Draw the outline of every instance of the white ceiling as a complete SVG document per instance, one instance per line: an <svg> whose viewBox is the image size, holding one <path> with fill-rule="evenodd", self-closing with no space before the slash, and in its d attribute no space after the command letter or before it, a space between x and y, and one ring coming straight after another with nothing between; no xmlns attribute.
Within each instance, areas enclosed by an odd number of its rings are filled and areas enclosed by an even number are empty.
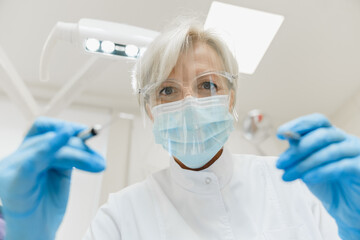
<svg viewBox="0 0 360 240"><path fill-rule="evenodd" d="M303 114L314 112L320 112L331 115L360 88L360 0L273 0L269 1L251 0L228 0L222 2L279 14L285 16L285 20L255 73L241 80L239 86L237 111L242 115L249 110L255 108L263 109L273 120L275 125ZM0 44L35 95L44 99L51 97L84 62L89 57L79 52L75 47L64 43L58 45L51 61L51 82L41 84L38 80L39 59L43 44L48 34L57 21L76 22L81 18L92 18L119 22L159 31L172 19L181 14L200 15L204 20L211 5L211 0L132 0L65 0L59 1L37 0L30 1L10 0L0 0ZM103 70L101 77L87 87L84 93L76 100L79 102L110 107L133 112L137 112L137 101L131 91L130 74L132 63L124 61L120 62L109 62L109 68Z"/></svg>

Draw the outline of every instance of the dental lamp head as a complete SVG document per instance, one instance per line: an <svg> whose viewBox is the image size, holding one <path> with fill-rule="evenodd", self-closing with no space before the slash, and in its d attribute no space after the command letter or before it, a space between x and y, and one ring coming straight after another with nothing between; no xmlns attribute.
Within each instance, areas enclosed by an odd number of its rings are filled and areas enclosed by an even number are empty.
<svg viewBox="0 0 360 240"><path fill-rule="evenodd" d="M257 109L252 109L254 110L249 111L245 118L243 119L242 132L245 139L254 144L258 144L262 142L268 138L272 133L272 124L269 117L266 115L261 111Z"/></svg>
<svg viewBox="0 0 360 240"><path fill-rule="evenodd" d="M94 54L100 57L104 57L108 58L117 59L121 58L134 59L138 58L145 50L147 46L158 34L158 32L123 24L92 19L82 19L77 23L70 23L58 22L50 33L44 45L41 56L40 63L40 80L47 81L49 77L49 61L57 42L61 41L65 41L79 46L80 50L88 54Z"/></svg>
<svg viewBox="0 0 360 240"><path fill-rule="evenodd" d="M77 25L78 31L78 40L84 50L90 53L94 53L109 56L118 56L122 57L135 58L139 57L142 48L145 48L159 33L145 29L124 24L88 19L81 19Z"/></svg>

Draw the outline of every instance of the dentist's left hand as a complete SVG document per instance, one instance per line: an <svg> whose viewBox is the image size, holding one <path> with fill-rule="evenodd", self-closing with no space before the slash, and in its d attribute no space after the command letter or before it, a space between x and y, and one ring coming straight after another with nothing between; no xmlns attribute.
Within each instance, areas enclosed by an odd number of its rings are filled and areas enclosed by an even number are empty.
<svg viewBox="0 0 360 240"><path fill-rule="evenodd" d="M0 195L3 205L3 210L6 223L6 240L13 240L17 239L28 240L46 240L54 239L58 228L64 216L68 199L70 187L71 175L73 167L86 171L93 172L99 172L105 169L105 161L101 156L91 149L80 139L75 136L87 127L85 126L53 119L42 117L37 119L20 146L14 153L4 159L0 160Z"/></svg>
<svg viewBox="0 0 360 240"><path fill-rule="evenodd" d="M301 117L283 125L278 130L278 137L281 139L286 139L286 132L298 133L300 140L289 140L290 146L283 154L281 154L277 163L277 167L284 170L283 180L288 181L292 181L296 179L302 179L314 195L318 197L326 209L336 221L339 228L339 234L342 239L347 240L360 239L360 138L350 135L331 125L325 116L318 114L314 114Z"/></svg>

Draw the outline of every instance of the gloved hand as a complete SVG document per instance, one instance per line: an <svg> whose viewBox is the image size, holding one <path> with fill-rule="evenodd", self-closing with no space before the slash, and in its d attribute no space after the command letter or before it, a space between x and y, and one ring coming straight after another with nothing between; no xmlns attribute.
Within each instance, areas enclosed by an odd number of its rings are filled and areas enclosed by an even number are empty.
<svg viewBox="0 0 360 240"><path fill-rule="evenodd" d="M5 238L5 223L3 219L2 210L2 208L0 204L0 240L4 240Z"/></svg>
<svg viewBox="0 0 360 240"><path fill-rule="evenodd" d="M86 127L84 126L49 118L41 117L35 122L20 146L14 153L4 159L0 160L0 195L3 205L3 211L6 223L6 239L11 240L20 239L25 240L29 239L40 240L44 239L48 240L53 239L65 213L69 192L72 169L73 167L90 172L98 172L104 170L105 166L104 159L98 154L85 145L83 141L75 136Z"/></svg>
<svg viewBox="0 0 360 240"><path fill-rule="evenodd" d="M283 180L287 181L291 181L299 178L303 180L314 195L320 199L326 209L336 221L339 228L339 234L342 239L360 239L360 139L354 136L350 135L331 125L325 116L318 114L312 114L294 120L281 126L278 130L277 136L281 139L288 139L290 146L279 158L277 162L277 167L284 170ZM297 133L302 137L298 140L293 140L288 138L288 132Z"/></svg>

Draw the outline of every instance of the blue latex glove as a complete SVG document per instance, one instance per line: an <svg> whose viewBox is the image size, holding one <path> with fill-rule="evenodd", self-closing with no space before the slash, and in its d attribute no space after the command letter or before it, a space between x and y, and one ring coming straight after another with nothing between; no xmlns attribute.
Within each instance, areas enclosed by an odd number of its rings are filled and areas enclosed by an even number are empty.
<svg viewBox="0 0 360 240"><path fill-rule="evenodd" d="M0 240L4 240L5 238L5 222L3 218L2 212L2 208L0 205Z"/></svg>
<svg viewBox="0 0 360 240"><path fill-rule="evenodd" d="M19 239L26 240L30 240L54 239L57 230L63 218L66 208L69 192L72 169L74 167L87 171L94 172L98 172L104 170L105 166L105 161L101 156L92 150L80 139L75 136L86 127L85 126L43 117L40 117L34 124L18 149L11 155L0 161L0 195L3 205L3 212L6 223L6 239L11 240Z"/></svg>
<svg viewBox="0 0 360 240"><path fill-rule="evenodd" d="M318 114L312 114L294 120L281 126L278 130L277 136L281 139L288 139L290 146L279 158L277 162L277 167L284 170L283 180L290 181L297 179L302 179L315 196L319 198L328 212L336 221L339 228L339 234L342 239L360 239L360 139L354 136L350 135L331 125L325 116ZM298 140L292 140L287 138L288 132L297 133L302 137Z"/></svg>

